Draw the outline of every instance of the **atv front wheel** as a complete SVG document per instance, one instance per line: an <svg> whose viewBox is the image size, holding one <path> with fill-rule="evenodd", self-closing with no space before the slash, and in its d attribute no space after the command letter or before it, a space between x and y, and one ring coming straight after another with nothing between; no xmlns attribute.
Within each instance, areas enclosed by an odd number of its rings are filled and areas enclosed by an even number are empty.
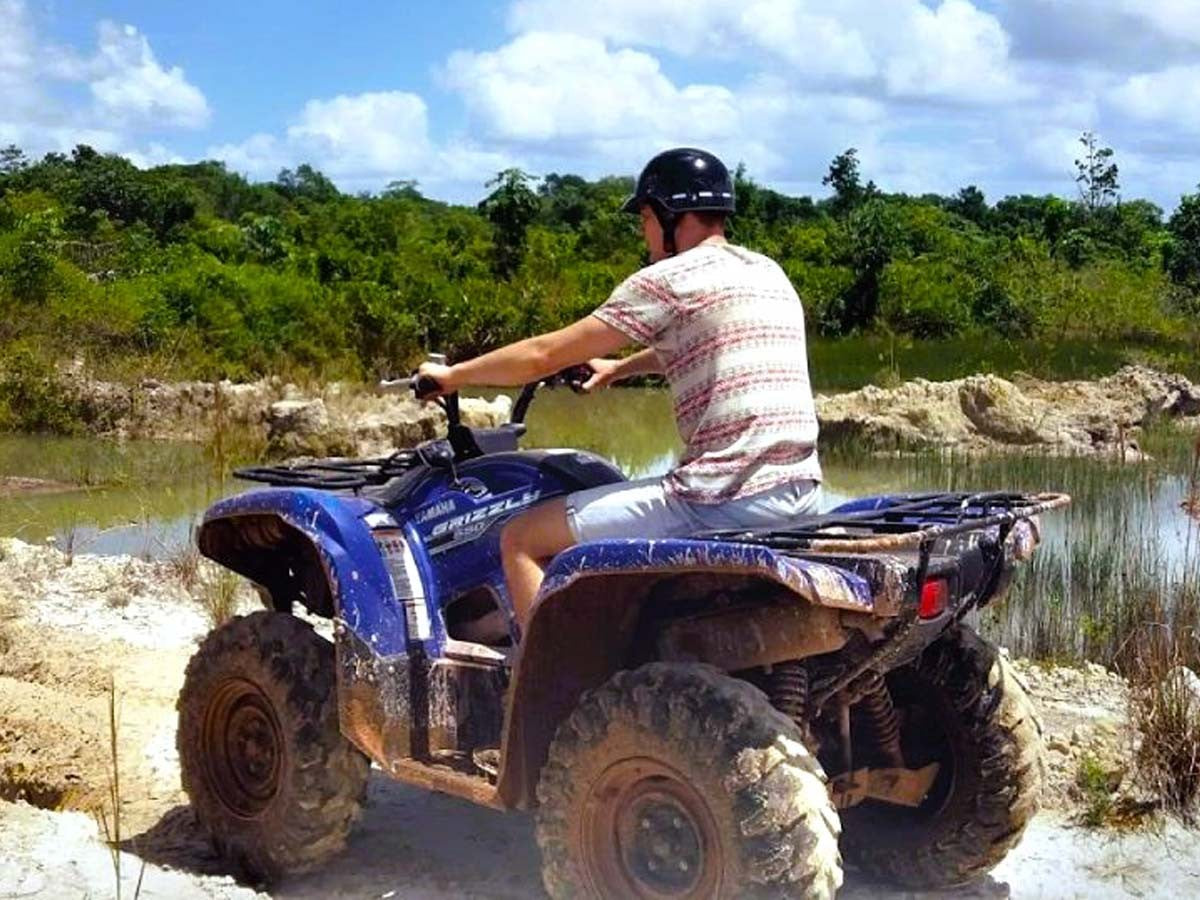
<svg viewBox="0 0 1200 900"><path fill-rule="evenodd" d="M877 879L916 888L944 887L966 883L993 868L1019 840L1027 824L1037 811L1044 774L1040 727L1028 696L997 649L966 627L958 627L932 644L914 664L894 671L886 680L903 722L901 737L906 766L915 769L936 761L941 766L928 797L914 810L870 800L841 812L845 829L843 847L847 860Z"/></svg>
<svg viewBox="0 0 1200 900"><path fill-rule="evenodd" d="M543 856L543 881L552 898L722 898L773 895L783 891L808 898L832 898L842 882L838 816L830 801L820 764L804 745L795 724L774 709L759 689L701 665L656 663L619 673L603 686L586 694L570 717L559 727L539 782L537 837Z"/></svg>
<svg viewBox="0 0 1200 900"><path fill-rule="evenodd" d="M364 802L369 763L339 732L336 701L334 649L305 623L289 614L265 611L232 620L209 634L189 663L178 703L179 720L177 739L183 786L200 823L207 829L217 850L249 876L266 880L318 866L340 850Z"/></svg>

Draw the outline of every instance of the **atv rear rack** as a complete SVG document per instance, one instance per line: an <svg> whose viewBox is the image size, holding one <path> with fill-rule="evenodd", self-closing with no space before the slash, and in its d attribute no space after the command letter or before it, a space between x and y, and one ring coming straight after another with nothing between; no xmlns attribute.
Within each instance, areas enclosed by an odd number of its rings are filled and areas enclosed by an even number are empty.
<svg viewBox="0 0 1200 900"><path fill-rule="evenodd" d="M781 550L801 550L822 553L844 553L855 554L916 549L927 551L933 542L962 533L998 526L1005 532L1018 521L1068 504L1071 498L1064 494L1042 493L1036 494L1007 492L909 494L878 498L872 508L854 509L805 518L784 529L732 530L710 531L697 536L706 539L758 544Z"/></svg>
<svg viewBox="0 0 1200 900"><path fill-rule="evenodd" d="M302 461L291 464L240 468L233 472L236 478L280 487L304 487L325 490L356 490L363 487L383 484L394 478L404 474L422 462L419 450L403 450L386 457L362 459L342 459L336 458Z"/></svg>

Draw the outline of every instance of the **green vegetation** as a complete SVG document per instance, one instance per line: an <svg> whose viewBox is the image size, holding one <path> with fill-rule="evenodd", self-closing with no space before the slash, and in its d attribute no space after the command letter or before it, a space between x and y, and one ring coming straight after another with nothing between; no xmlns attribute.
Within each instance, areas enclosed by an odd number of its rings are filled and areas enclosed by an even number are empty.
<svg viewBox="0 0 1200 900"><path fill-rule="evenodd" d="M1120 773L1114 773L1108 769L1093 755L1089 753L1079 758L1075 783L1083 802L1083 810L1080 817L1082 824L1094 828L1105 827L1112 820L1117 802L1116 792L1120 786Z"/></svg>
<svg viewBox="0 0 1200 900"><path fill-rule="evenodd" d="M283 172L271 183L251 184L216 161L139 170L126 160L83 147L30 162L15 146L0 153L0 428L69 431L78 420L54 382L54 365L75 358L106 374L248 378L270 372L288 376L369 378L406 367L431 347L459 357L570 322L600 304L617 282L643 262L636 219L618 212L631 180L552 174L538 180L514 168L497 174L478 209L423 198L414 182L395 182L378 195L347 196L307 164ZM862 178L853 149L835 158L825 180L833 195L821 200L783 196L738 171L739 213L733 223L734 239L778 258L804 299L814 337L814 372L819 386L846 387L883 376L962 374L969 366L1092 369L1140 358L1193 368L1200 289L1200 194L1186 197L1168 221L1147 201L1117 202L1118 175L1112 152L1085 134L1079 168L1080 202L1033 196L1007 197L990 206L978 188L968 186L952 197L889 194ZM947 353L945 340L980 352Z"/></svg>

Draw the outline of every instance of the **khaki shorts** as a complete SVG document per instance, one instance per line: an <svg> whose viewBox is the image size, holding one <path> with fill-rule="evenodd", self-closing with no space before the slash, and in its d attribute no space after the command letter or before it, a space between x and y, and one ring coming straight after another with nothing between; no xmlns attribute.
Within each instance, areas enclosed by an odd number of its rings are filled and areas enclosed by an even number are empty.
<svg viewBox="0 0 1200 900"><path fill-rule="evenodd" d="M618 538L656 538L681 537L706 530L743 529L783 526L796 517L817 514L820 504L820 482L800 480L753 495L717 504L699 504L681 500L665 492L661 477L600 486L568 495L566 503L568 525L577 543Z"/></svg>

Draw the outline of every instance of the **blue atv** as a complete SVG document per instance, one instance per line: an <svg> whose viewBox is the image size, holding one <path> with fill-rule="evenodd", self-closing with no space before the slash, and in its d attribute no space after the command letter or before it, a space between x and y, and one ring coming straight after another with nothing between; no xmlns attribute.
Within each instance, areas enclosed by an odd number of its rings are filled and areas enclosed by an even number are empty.
<svg viewBox="0 0 1200 900"><path fill-rule="evenodd" d="M535 810L545 888L555 898L833 897L842 881L842 856L868 876L921 888L968 882L994 866L1017 841L1037 807L1043 772L1040 730L1029 700L1003 657L967 625L969 614L1004 595L1016 562L1029 556L1037 541L1037 514L1069 502L1063 495L936 493L866 498L768 531L702 533L685 539L604 541L578 545L553 558L524 635L480 623L512 620L499 559L499 533L507 519L545 499L624 478L609 461L579 450L518 449L536 383L523 389L506 426L474 429L461 422L456 395L444 398L448 436L377 460L329 460L243 470L241 476L271 485L216 503L197 532L201 553L256 584L267 608L214 629L191 659L179 701L178 745L184 789L218 850L245 873L262 881L318 866L342 848L364 803L370 764L392 778L501 810Z"/></svg>

